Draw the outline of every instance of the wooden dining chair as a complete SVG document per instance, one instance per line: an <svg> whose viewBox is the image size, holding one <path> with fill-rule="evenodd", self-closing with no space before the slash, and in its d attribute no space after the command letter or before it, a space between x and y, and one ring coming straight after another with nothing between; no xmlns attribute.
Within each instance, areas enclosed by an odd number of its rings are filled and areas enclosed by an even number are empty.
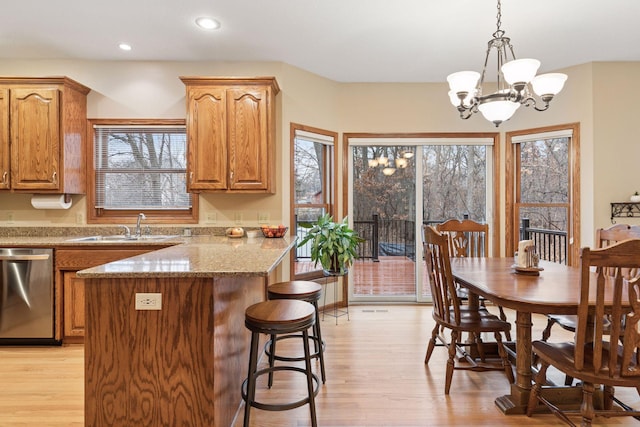
<svg viewBox="0 0 640 427"><path fill-rule="evenodd" d="M459 220L457 219L451 219L442 223L436 224L435 227L439 232L447 235L449 242L450 257L489 257L489 226L485 223L481 223L468 219ZM458 295L464 302L468 297L466 289L458 286ZM507 317L502 306L497 306L499 311L499 315L502 320L507 322ZM509 332L507 332L506 339L510 341L511 337ZM481 302L484 306L485 301L481 298Z"/></svg>
<svg viewBox="0 0 640 427"><path fill-rule="evenodd" d="M603 248L627 239L640 238L640 226L623 224L617 224L608 228L600 228L596 230L596 248ZM547 315L547 324L542 334L542 340L547 341L551 334L551 329L555 324L570 332L576 332L577 316L573 315ZM628 270L624 272L627 277L631 277L639 273L635 270ZM609 325L605 320L605 331L609 331ZM567 378L567 385L571 384L571 379Z"/></svg>
<svg viewBox="0 0 640 427"><path fill-rule="evenodd" d="M445 394L449 394L454 370L472 370L476 371L499 370L504 370L510 383L514 381L512 368L503 344L502 335L510 331L511 325L485 310L473 310L468 307L463 307L457 293L451 270L450 260L449 241L446 235L440 233L432 226L424 226L424 254L433 301L433 317L436 323L429 341L425 358L425 364L429 363L432 353L438 340L448 348L448 360L446 370ZM491 360L486 356L482 339L481 333L493 333L496 341L500 360L496 362ZM479 358L471 357L465 347L470 345L474 345L477 349ZM469 333L472 338L469 343L463 343L459 338L462 333ZM456 366L456 357L457 353L467 362ZM441 330L451 330L451 335L450 341L445 338Z"/></svg>
<svg viewBox="0 0 640 427"><path fill-rule="evenodd" d="M640 412L624 405L620 407L614 404L614 386L633 387L640 393L640 333L638 327L640 316L640 280L637 276L629 280L625 277L627 269L640 268L640 239L630 239L599 249L583 248L581 252L580 296L574 342L551 343L543 341L534 341L533 350L541 362L528 402L527 415L531 416L540 401L568 425L574 425L569 416L577 413L582 417L581 426L590 426L595 416L640 416ZM581 381L583 399L580 410L571 411L563 410L549 402L543 395L543 385L547 383L546 372L550 365L565 374ZM593 396L596 388L603 388L604 408L595 410ZM605 322L609 318L610 334L605 332ZM622 324L626 315L626 326L622 333Z"/></svg>

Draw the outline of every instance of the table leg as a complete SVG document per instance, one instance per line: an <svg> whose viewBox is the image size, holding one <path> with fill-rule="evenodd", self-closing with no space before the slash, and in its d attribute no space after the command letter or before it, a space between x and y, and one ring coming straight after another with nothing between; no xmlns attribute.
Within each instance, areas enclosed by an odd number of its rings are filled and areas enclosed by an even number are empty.
<svg viewBox="0 0 640 427"><path fill-rule="evenodd" d="M515 383L511 384L510 394L498 397L495 402L498 407L506 414L525 414L531 388L532 374L531 368L532 358L531 348L532 336L531 332L532 326L531 313L518 311L516 314L516 368Z"/></svg>

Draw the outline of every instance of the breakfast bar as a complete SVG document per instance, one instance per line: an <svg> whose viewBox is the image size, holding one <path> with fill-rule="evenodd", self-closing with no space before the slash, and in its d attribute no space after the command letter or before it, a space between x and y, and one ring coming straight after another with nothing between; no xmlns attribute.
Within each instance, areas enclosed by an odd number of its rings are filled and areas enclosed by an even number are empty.
<svg viewBox="0 0 640 427"><path fill-rule="evenodd" d="M244 310L250 305L265 299L266 286L276 278L281 261L295 245L295 237L275 239L204 236L189 239L186 243L80 271L77 275L86 280L85 385L85 425L97 426L110 425L156 426L161 425L230 426L241 402L240 385L246 373L249 349L249 334L244 326Z"/></svg>

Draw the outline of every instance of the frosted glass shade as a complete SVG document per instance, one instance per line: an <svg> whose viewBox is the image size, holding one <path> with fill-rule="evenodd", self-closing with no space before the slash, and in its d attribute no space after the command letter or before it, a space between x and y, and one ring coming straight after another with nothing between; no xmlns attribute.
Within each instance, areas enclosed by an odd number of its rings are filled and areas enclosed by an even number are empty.
<svg viewBox="0 0 640 427"><path fill-rule="evenodd" d="M564 84L567 79L567 75L560 73L549 73L536 76L531 82L532 87L535 93L540 96L545 95L555 95L560 92L563 88Z"/></svg>
<svg viewBox="0 0 640 427"><path fill-rule="evenodd" d="M529 83L535 76L540 65L540 61L529 58L524 58L510 61L502 65L501 70L505 80L510 85L517 83Z"/></svg>
<svg viewBox="0 0 640 427"><path fill-rule="evenodd" d="M521 104L511 101L501 100L499 101L495 101L487 102L478 106L478 108L485 118L486 119L494 123L498 124L507 120L510 119Z"/></svg>
<svg viewBox="0 0 640 427"><path fill-rule="evenodd" d="M451 91L455 93L462 92L470 92L475 89L480 78L480 73L473 71L461 71L454 73L450 74L447 78Z"/></svg>
<svg viewBox="0 0 640 427"><path fill-rule="evenodd" d="M396 170L395 168L387 167L382 170L382 171L385 176L390 176L394 174Z"/></svg>

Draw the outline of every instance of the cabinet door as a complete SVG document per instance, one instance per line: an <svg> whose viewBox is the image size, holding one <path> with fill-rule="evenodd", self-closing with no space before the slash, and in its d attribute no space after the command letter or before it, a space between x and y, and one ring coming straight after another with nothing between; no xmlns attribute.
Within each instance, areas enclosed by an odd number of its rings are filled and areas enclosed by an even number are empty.
<svg viewBox="0 0 640 427"><path fill-rule="evenodd" d="M84 304L85 298L84 280L77 277L75 272L68 271L63 273L64 295L64 335L63 339L67 342L74 341L67 338L79 338L84 337L85 321L85 308Z"/></svg>
<svg viewBox="0 0 640 427"><path fill-rule="evenodd" d="M187 120L188 148L188 180L187 191L218 190L226 190L228 184L227 177L228 165L226 133L225 94L224 88L212 87L191 87L188 92L188 116Z"/></svg>
<svg viewBox="0 0 640 427"><path fill-rule="evenodd" d="M10 155L9 124L9 93L8 89L0 89L0 189L10 189Z"/></svg>
<svg viewBox="0 0 640 427"><path fill-rule="evenodd" d="M10 103L11 172L12 188L22 190L57 190L59 186L59 137L59 90L55 88L17 88L10 91L11 96Z"/></svg>
<svg viewBox="0 0 640 427"><path fill-rule="evenodd" d="M270 176L269 170L270 160L269 116L268 111L269 105L267 89L254 87L240 87L227 90L228 137L229 153L229 190L268 190L270 185L268 181Z"/></svg>

